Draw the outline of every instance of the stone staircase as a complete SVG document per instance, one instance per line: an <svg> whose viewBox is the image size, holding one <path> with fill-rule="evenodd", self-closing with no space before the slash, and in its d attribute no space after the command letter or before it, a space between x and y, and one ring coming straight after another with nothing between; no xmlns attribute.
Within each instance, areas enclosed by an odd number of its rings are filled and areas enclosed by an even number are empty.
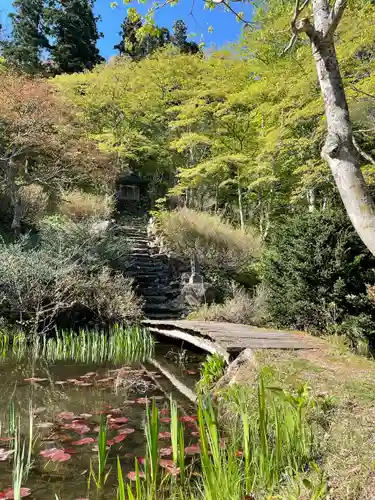
<svg viewBox="0 0 375 500"><path fill-rule="evenodd" d="M144 299L144 312L146 317L150 319L177 319L183 317L185 310L178 300L180 293L180 284L179 277L174 275L167 256L159 253L149 247L145 221L141 219L132 218L129 222L122 225L130 245L131 249L130 257L127 274L134 279L135 289L138 295Z"/></svg>

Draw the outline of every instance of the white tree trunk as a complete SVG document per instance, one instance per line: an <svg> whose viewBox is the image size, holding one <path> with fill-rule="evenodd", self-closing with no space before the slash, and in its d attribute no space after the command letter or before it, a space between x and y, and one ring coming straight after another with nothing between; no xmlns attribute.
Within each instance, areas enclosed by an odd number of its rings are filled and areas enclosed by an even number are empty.
<svg viewBox="0 0 375 500"><path fill-rule="evenodd" d="M360 162L353 141L352 130L346 98L335 49L333 37L334 30L339 22L346 2L338 0L332 10L329 7L328 0L312 0L314 26L310 25L308 20L302 20L299 29L306 32L311 41L320 85L324 101L328 132L326 141L322 151L322 156L328 163L346 210L355 229L368 249L375 255L375 206L372 199L360 168Z"/></svg>

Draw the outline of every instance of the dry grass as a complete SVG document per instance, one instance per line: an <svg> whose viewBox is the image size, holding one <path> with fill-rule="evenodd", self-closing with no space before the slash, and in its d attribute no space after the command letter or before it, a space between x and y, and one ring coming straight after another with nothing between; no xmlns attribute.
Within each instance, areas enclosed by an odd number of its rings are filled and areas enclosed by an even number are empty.
<svg viewBox="0 0 375 500"><path fill-rule="evenodd" d="M333 344L327 341L323 345L323 349L294 351L282 350L260 350L255 352L257 367L242 367L236 378L236 383L254 386L259 368L268 365L272 371L272 383L294 390L306 381L315 395L325 394L331 397L332 405L326 429L319 438L322 455L320 467L326 475L331 499L366 500L375 499L375 435L374 431L375 413L375 361L350 353L341 342ZM292 498L290 490L285 498Z"/></svg>
<svg viewBox="0 0 375 500"><path fill-rule="evenodd" d="M239 270L246 263L260 255L261 249L261 244L259 236L249 230L246 232L235 228L221 218L204 212L198 212L184 208L177 211L161 213L157 219L157 227L166 247L185 259L190 259L194 252L202 266L225 270Z"/></svg>
<svg viewBox="0 0 375 500"><path fill-rule="evenodd" d="M257 323L259 316L257 309L257 301L255 297L251 297L242 287L235 286L232 291L232 295L225 300L223 304L204 305L189 315L188 319L194 320L226 322L232 323L253 324Z"/></svg>
<svg viewBox="0 0 375 500"><path fill-rule="evenodd" d="M75 221L78 221L90 218L106 219L110 218L114 208L114 200L112 196L89 193L77 190L73 190L64 194L61 202L59 208L60 213Z"/></svg>

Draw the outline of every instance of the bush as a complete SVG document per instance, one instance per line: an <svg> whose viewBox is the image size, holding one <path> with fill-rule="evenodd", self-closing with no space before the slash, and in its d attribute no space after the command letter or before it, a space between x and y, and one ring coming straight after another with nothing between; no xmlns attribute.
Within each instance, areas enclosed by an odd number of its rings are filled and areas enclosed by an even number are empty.
<svg viewBox="0 0 375 500"><path fill-rule="evenodd" d="M171 212L162 212L157 215L156 225L158 234L162 239L162 244L182 259L189 262L194 253L205 275L229 275L233 278L247 267L246 274L254 274L251 264L259 257L261 249L260 237L251 231L245 232L232 226L221 218L204 212L198 212L184 208Z"/></svg>
<svg viewBox="0 0 375 500"><path fill-rule="evenodd" d="M71 223L65 224L56 218L42 224L38 242L28 236L16 243L10 244L0 243L0 314L12 322L17 322L33 332L47 330L55 323L61 320L62 316L75 317L77 321L89 319L95 323L105 324L138 319L141 314L141 303L132 290L132 280L123 276L119 270L110 270L109 265L119 268L125 265L127 253L127 247L123 239L108 231L103 235L91 235L87 225Z"/></svg>
<svg viewBox="0 0 375 500"><path fill-rule="evenodd" d="M79 221L90 218L107 219L111 217L114 211L115 206L114 199L112 196L89 193L82 191L74 190L63 194L59 207L59 212L63 215L75 221Z"/></svg>
<svg viewBox="0 0 375 500"><path fill-rule="evenodd" d="M107 230L97 233L92 230L92 225L91 221L74 222L62 216L51 216L43 220L40 226L39 237L39 244L51 253L58 252L66 252L71 255L74 255L74 259L85 269L85 272L97 272L104 266L120 271L124 271L127 266L129 254L129 247L127 243L126 234L125 230L115 226Z"/></svg>
<svg viewBox="0 0 375 500"><path fill-rule="evenodd" d="M34 227L38 225L47 212L48 202L48 195L43 191L42 187L36 184L30 184L32 185L21 187L20 192L22 212L22 222Z"/></svg>
<svg viewBox="0 0 375 500"><path fill-rule="evenodd" d="M233 286L231 296L226 298L222 304L204 305L189 315L187 319L192 319L206 321L211 321L237 323L248 324L258 324L260 321L260 309L259 296L255 295L254 297L250 296L244 289L238 286Z"/></svg>
<svg viewBox="0 0 375 500"><path fill-rule="evenodd" d="M331 324L343 322L347 316L356 316L364 312L375 320L375 306L367 295L366 285L373 285L375 281L375 259L365 247L352 227L346 215L338 212L323 211L310 214L304 214L291 218L283 225L273 230L270 246L264 256L262 266L263 282L267 292L267 306L273 321L279 326L323 332Z"/></svg>

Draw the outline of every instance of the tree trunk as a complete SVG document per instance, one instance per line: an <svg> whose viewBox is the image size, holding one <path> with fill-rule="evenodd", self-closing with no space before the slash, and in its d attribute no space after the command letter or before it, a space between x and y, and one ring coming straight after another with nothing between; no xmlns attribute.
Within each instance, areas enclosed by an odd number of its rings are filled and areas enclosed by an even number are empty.
<svg viewBox="0 0 375 500"><path fill-rule="evenodd" d="M313 29L306 32L311 40L320 85L324 101L328 132L326 141L322 151L322 157L328 162L345 208L355 229L368 249L375 255L375 206L361 172L359 159L353 143L352 130L346 98L334 44L332 22L330 18L330 10L327 0L312 0L314 24Z"/></svg>
<svg viewBox="0 0 375 500"><path fill-rule="evenodd" d="M238 204L239 208L240 222L241 228L243 231L245 226L244 221L243 205L242 200L242 188L240 182L238 184Z"/></svg>
<svg viewBox="0 0 375 500"><path fill-rule="evenodd" d="M316 207L316 198L315 189L313 188L307 190L307 195L308 209L310 213L314 212Z"/></svg>

